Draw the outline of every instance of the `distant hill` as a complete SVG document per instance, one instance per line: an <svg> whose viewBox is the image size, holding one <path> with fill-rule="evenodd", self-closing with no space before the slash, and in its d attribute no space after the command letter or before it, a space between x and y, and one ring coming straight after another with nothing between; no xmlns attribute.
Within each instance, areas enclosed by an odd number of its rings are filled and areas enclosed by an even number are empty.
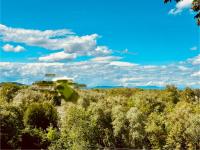
<svg viewBox="0 0 200 150"><path fill-rule="evenodd" d="M2 86L6 84L14 84L20 86L21 86L25 85L17 82L2 82L1 81L0 86Z"/></svg>
<svg viewBox="0 0 200 150"><path fill-rule="evenodd" d="M164 89L166 87L153 86L136 86L135 88L148 89Z"/></svg>
<svg viewBox="0 0 200 150"><path fill-rule="evenodd" d="M123 86L96 86L91 88L92 89L105 89L118 88L126 88Z"/></svg>
<svg viewBox="0 0 200 150"><path fill-rule="evenodd" d="M96 86L91 88L92 89L105 89L118 88L127 88L123 86ZM129 88L135 88L148 89L164 89L164 87L154 86L137 86L133 87L126 87Z"/></svg>

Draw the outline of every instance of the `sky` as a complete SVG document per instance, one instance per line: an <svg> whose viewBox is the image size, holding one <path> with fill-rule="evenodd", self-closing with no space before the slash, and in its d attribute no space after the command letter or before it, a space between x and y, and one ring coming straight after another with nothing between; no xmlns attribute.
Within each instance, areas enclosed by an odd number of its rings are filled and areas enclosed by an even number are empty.
<svg viewBox="0 0 200 150"><path fill-rule="evenodd" d="M164 86L168 84L173 84L179 87L200 87L200 58L199 49L200 45L199 36L199 28L196 24L194 17L195 13L190 9L192 0L184 0L178 3L163 4L163 0L142 1L130 0L27 0L0 0L0 69L1 75L0 82L5 82L9 81L29 84L37 80L45 80L45 73L56 73L56 79L65 78L71 78L77 82L86 84L90 87L105 85L110 86L126 86L130 87L139 86Z"/></svg>

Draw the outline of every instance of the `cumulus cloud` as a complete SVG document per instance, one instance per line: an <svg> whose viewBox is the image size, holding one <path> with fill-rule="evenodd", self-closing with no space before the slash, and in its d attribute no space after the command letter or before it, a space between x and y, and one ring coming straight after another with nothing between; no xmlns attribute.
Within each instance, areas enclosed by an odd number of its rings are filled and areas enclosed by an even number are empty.
<svg viewBox="0 0 200 150"><path fill-rule="evenodd" d="M169 14L174 15L180 14L184 9L189 9L191 7L193 0L183 0L177 3L175 8L170 10L169 13Z"/></svg>
<svg viewBox="0 0 200 150"><path fill-rule="evenodd" d="M65 76L60 76L62 77L56 77L52 79L52 81L65 80L74 80L74 78L70 78Z"/></svg>
<svg viewBox="0 0 200 150"><path fill-rule="evenodd" d="M179 71L185 71L189 69L188 67L183 66L179 66L177 67L181 70Z"/></svg>
<svg viewBox="0 0 200 150"><path fill-rule="evenodd" d="M7 44L2 47L3 51L8 52L21 52L25 50L25 48L19 45L15 46L14 46L10 44Z"/></svg>
<svg viewBox="0 0 200 150"><path fill-rule="evenodd" d="M82 36L78 36L70 30L66 29L56 30L43 30L45 31L38 30L34 30L18 28L13 28L0 24L0 40L4 42L10 42L21 43L25 44L29 46L35 46L43 48L50 50L63 50L67 53L71 53L72 54L76 53L77 56L92 56L107 55L111 53L111 50L105 46L101 46L97 45L97 40L100 36L97 34L86 35Z"/></svg>
<svg viewBox="0 0 200 150"><path fill-rule="evenodd" d="M13 81L28 84L38 80L45 80L45 74L50 73L56 74L55 79L68 78L73 79L77 82L86 84L90 87L102 85L135 86L147 86L151 85L158 86L164 86L168 84L173 84L179 86L185 86L200 87L199 76L200 55L180 63L165 65L143 65L122 61L122 57L114 56L111 55L114 51L105 46L98 45L97 42L99 35L95 34L79 36L67 29L59 30L47 30L43 31L39 30L30 30L18 28L11 28L0 24L0 41L7 42L22 43L31 46L36 46L54 51L55 52L38 58L40 62L36 63L22 63L0 62L0 69L1 75L0 82ZM86 61L62 63L54 63L62 60L62 62L73 59L79 56L92 56L93 58ZM7 49L17 50L21 49L19 45L15 47L11 45L3 46ZM123 52L128 54L128 49Z"/></svg>
<svg viewBox="0 0 200 150"><path fill-rule="evenodd" d="M70 54L63 52L56 52L58 53L54 53L46 56L40 57L39 56L39 61L50 62L54 62L64 60L72 60L76 58L76 54Z"/></svg>
<svg viewBox="0 0 200 150"><path fill-rule="evenodd" d="M63 36L63 37L69 35L74 34L73 32L67 29L55 30L43 30L45 31L31 29L15 28L8 27L2 24L0 24L0 34L5 41L15 41L31 43L36 43L40 40L44 39L48 39L56 37Z"/></svg>
<svg viewBox="0 0 200 150"><path fill-rule="evenodd" d="M200 65L200 53L199 55L193 58L187 60L190 62L194 65Z"/></svg>
<svg viewBox="0 0 200 150"><path fill-rule="evenodd" d="M124 54L133 55L137 55L137 53L135 52L131 52L127 49L123 49L125 50L113 50L113 52L118 53L123 55Z"/></svg>
<svg viewBox="0 0 200 150"><path fill-rule="evenodd" d="M127 62L116 61L112 61L111 63L110 61L110 65L121 67L130 67L137 66L137 64L135 64Z"/></svg>
<svg viewBox="0 0 200 150"><path fill-rule="evenodd" d="M200 71L196 72L195 72L190 76L196 77L200 77Z"/></svg>
<svg viewBox="0 0 200 150"><path fill-rule="evenodd" d="M122 59L122 57L114 56L106 56L102 57L96 57L91 59L91 61L98 62L107 62L114 61Z"/></svg>
<svg viewBox="0 0 200 150"><path fill-rule="evenodd" d="M95 51L93 51L92 50L91 55L95 55L93 56L97 55L95 56L102 55L107 55L111 54L112 50L111 50L106 46L97 46L95 49Z"/></svg>
<svg viewBox="0 0 200 150"><path fill-rule="evenodd" d="M40 80L45 80L45 73L51 73L56 74L55 79L59 79L64 77L73 79L77 82L86 84L91 87L102 85L108 85L127 86L131 87L138 86L164 86L168 84L173 84L180 87L185 86L200 87L199 76L199 65L193 65L193 61L197 59L195 56L194 58L184 61L184 63L178 63L166 65L165 66L161 65L141 65L122 61L113 59L114 60L108 59L110 61L98 61L91 60L78 62L60 63L20 63L0 62L0 69L1 75L0 82L12 81L24 83L29 84L35 81Z"/></svg>

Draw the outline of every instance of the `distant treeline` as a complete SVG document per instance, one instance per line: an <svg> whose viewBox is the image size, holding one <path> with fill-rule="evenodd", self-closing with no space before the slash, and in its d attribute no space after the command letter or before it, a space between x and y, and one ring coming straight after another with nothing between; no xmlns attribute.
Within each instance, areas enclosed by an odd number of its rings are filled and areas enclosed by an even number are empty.
<svg viewBox="0 0 200 150"><path fill-rule="evenodd" d="M187 88L180 90L172 85L166 86L166 88L161 90L146 90L138 88L93 89L83 89L79 87L86 87L68 80L62 81L50 82L41 81L28 86L15 83L1 83L0 88L0 149L45 149L54 150L69 149L74 150L115 149L119 148L140 149L164 149L168 150L177 149L181 150L186 149L196 150L200 149L200 89L195 89Z"/></svg>

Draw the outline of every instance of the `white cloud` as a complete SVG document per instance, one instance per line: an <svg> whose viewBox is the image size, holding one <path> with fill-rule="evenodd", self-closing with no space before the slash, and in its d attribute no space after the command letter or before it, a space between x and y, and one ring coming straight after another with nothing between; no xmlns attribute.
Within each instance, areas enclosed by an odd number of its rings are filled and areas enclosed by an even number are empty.
<svg viewBox="0 0 200 150"><path fill-rule="evenodd" d="M67 76L63 76L61 77L56 77L52 79L52 81L63 80L74 80L74 78L66 77Z"/></svg>
<svg viewBox="0 0 200 150"><path fill-rule="evenodd" d="M15 28L8 27L2 24L0 24L0 35L2 35L4 40L8 40L8 41L12 40L18 42L16 41L22 42L33 43L43 39L47 39L61 36L65 36L69 35L74 34L74 33L67 29L55 30L43 30L45 31L31 29Z"/></svg>
<svg viewBox="0 0 200 150"><path fill-rule="evenodd" d="M196 77L200 77L200 71L196 72L195 72L190 76Z"/></svg>
<svg viewBox="0 0 200 150"><path fill-rule="evenodd" d="M25 44L29 46L35 46L43 48L50 50L63 50L67 53L71 53L72 54L76 53L77 56L94 56L107 55L111 53L111 50L109 49L105 46L101 46L97 45L97 40L99 36L100 35L94 34L82 36L78 36L74 33L67 29L55 30L47 30L43 31L39 30L35 30L16 28L7 27L7 26L0 24L0 40L4 42L10 42L21 43Z"/></svg>
<svg viewBox="0 0 200 150"><path fill-rule="evenodd" d="M102 57L96 57L91 59L91 61L98 62L107 62L114 61L122 59L122 57L112 56L106 56Z"/></svg>
<svg viewBox="0 0 200 150"><path fill-rule="evenodd" d="M54 62L64 60L72 60L76 58L76 54L68 54L64 52L56 52L58 53L54 53L46 56L40 57L39 56L39 61L50 62Z"/></svg>
<svg viewBox="0 0 200 150"><path fill-rule="evenodd" d="M175 15L176 15L182 12L182 9L178 9L174 8L175 9L171 9L168 13L168 14Z"/></svg>
<svg viewBox="0 0 200 150"><path fill-rule="evenodd" d="M125 77L119 80L122 81L123 84L125 84L129 83L129 85L132 81L134 83L138 81L144 80L144 78L142 77Z"/></svg>
<svg viewBox="0 0 200 150"><path fill-rule="evenodd" d="M19 45L15 46L14 46L10 44L7 44L3 46L2 49L6 52L21 52L25 50L25 48Z"/></svg>
<svg viewBox="0 0 200 150"><path fill-rule="evenodd" d="M112 50L112 52L121 54L121 55L125 54L132 55L137 55L137 53L135 52L131 52L127 49L123 49L125 50Z"/></svg>
<svg viewBox="0 0 200 150"><path fill-rule="evenodd" d="M188 60L190 62L194 65L200 65L200 53L199 55L193 58Z"/></svg>
<svg viewBox="0 0 200 150"><path fill-rule="evenodd" d="M156 68L159 66L151 65L146 65L142 67L145 69L152 70L158 69Z"/></svg>
<svg viewBox="0 0 200 150"><path fill-rule="evenodd" d="M175 15L180 13L185 9L187 9L191 7L193 0L183 0L181 1L176 4L176 8L170 10L169 13L170 14Z"/></svg>
<svg viewBox="0 0 200 150"><path fill-rule="evenodd" d="M185 86L200 87L199 76L199 65L193 65L193 61L197 59L195 56L194 58L187 60L182 63L169 64L164 66L156 65L152 66L150 65L138 65L131 63L120 61L113 60L109 61L84 61L80 62L58 63L10 63L0 62L0 69L1 75L0 82L13 81L29 84L37 80L41 80L45 79L45 73L53 73L57 75L56 78L64 77L69 78L73 78L77 82L86 84L90 87L102 85L107 85L130 86L150 86L148 85L157 86L164 86L168 84L173 84L177 86Z"/></svg>
<svg viewBox="0 0 200 150"><path fill-rule="evenodd" d="M107 55L111 54L112 49L111 51L107 46L98 46L96 47L94 52L92 51L91 55L95 55L97 56L103 54L103 55ZM92 53L93 53L94 54L92 54Z"/></svg>
<svg viewBox="0 0 200 150"><path fill-rule="evenodd" d="M36 63L11 63L0 62L0 69L1 75L0 82L13 81L29 84L35 81L45 79L45 73L53 73L58 76L54 79L69 78L73 79L77 82L87 84L90 88L91 86L106 85L136 86L154 85L161 86L168 84L173 84L179 86L188 86L199 87L199 73L200 55L180 63L164 65L141 65L123 61L121 57L109 55L114 51L105 46L102 46L97 44L98 35L96 34L81 36L74 35L71 31L66 29L62 30L48 30L44 31L36 30L30 30L15 28L10 28L0 24L0 41L9 42L23 43L30 46L36 46L52 50L63 50L59 52L52 53L46 56L39 57L38 60L44 62ZM74 59L79 56L91 56L96 57L86 61L62 63L51 63L53 62L63 60L69 60ZM18 46L11 46L13 50ZM123 52L128 54L128 49Z"/></svg>
<svg viewBox="0 0 200 150"><path fill-rule="evenodd" d="M191 46L190 50L194 51L198 50L198 47L196 46L192 47Z"/></svg>
<svg viewBox="0 0 200 150"><path fill-rule="evenodd" d="M59 42L60 46L60 48L62 48L67 52L75 53L73 52L81 53L83 55L84 55L89 51L91 51L95 49L96 47L96 40L98 37L98 35L96 34L91 34L93 35L80 36L82 37L76 36L71 36L67 38L63 39L61 40L63 41L58 40L57 42Z"/></svg>
<svg viewBox="0 0 200 150"><path fill-rule="evenodd" d="M110 65L121 67L130 67L137 66L137 64L130 63L128 62L117 61L114 61L110 62Z"/></svg>
<svg viewBox="0 0 200 150"><path fill-rule="evenodd" d="M178 67L181 71L185 71L189 69L190 68L188 68L184 66L178 66Z"/></svg>

